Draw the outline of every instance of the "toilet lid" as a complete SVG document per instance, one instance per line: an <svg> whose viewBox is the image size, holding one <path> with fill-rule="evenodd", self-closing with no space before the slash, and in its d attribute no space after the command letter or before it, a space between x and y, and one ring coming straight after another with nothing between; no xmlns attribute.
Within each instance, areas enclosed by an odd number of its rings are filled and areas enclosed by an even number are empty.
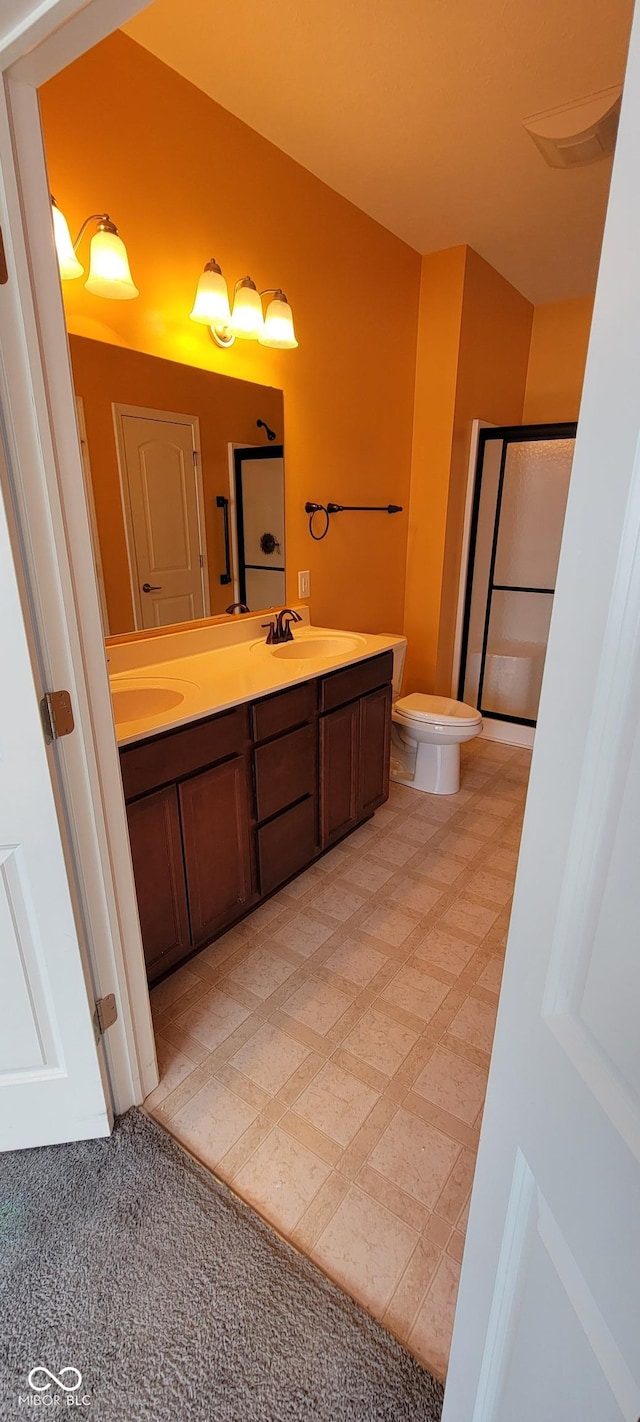
<svg viewBox="0 0 640 1422"><path fill-rule="evenodd" d="M396 712L409 719L433 722L443 724L464 721L480 722L481 716L477 709L466 704L446 697L413 693L398 700L393 707Z"/></svg>

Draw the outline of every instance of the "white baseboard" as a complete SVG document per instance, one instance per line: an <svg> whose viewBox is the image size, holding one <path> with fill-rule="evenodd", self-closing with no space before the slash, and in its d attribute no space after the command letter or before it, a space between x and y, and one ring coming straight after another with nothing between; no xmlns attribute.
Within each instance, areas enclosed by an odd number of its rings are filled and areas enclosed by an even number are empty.
<svg viewBox="0 0 640 1422"><path fill-rule="evenodd" d="M524 748L533 749L535 734L535 728L505 721L499 721L484 715L481 736L489 740L510 744Z"/></svg>

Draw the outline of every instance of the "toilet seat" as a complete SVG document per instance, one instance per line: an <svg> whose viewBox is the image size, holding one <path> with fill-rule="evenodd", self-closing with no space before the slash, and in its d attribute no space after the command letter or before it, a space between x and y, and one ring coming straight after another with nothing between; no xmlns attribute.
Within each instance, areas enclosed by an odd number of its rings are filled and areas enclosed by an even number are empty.
<svg viewBox="0 0 640 1422"><path fill-rule="evenodd" d="M420 693L412 693L395 701L393 708L394 715L409 725L413 722L419 722L448 729L468 727L480 724L482 719L478 710L464 703L445 697L428 695Z"/></svg>

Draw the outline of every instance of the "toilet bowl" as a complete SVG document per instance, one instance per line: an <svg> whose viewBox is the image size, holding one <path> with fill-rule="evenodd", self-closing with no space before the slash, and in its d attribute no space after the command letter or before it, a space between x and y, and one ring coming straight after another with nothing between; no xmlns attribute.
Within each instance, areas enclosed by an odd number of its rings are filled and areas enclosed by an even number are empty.
<svg viewBox="0 0 640 1422"><path fill-rule="evenodd" d="M408 785L415 789L434 794L453 794L458 791L460 780L460 744L477 736L482 728L482 718L477 709L449 698L415 693L398 699L393 705L392 756L391 778L396 782Z"/></svg>

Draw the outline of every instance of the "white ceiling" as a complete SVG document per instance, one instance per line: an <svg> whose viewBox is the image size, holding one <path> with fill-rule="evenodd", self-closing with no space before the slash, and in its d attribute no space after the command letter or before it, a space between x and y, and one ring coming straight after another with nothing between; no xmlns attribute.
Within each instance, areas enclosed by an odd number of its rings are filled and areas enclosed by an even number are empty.
<svg viewBox="0 0 640 1422"><path fill-rule="evenodd" d="M156 0L124 28L135 40L421 253L468 242L534 303L586 294L594 288L611 168L610 160L572 171L549 169L521 125L524 118L622 82L633 0L356 0Z"/></svg>

